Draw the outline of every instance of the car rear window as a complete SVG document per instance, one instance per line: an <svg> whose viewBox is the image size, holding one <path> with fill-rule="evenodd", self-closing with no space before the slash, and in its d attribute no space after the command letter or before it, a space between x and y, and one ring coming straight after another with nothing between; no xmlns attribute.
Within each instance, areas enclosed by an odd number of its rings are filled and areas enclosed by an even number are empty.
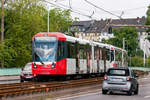
<svg viewBox="0 0 150 100"><path fill-rule="evenodd" d="M129 71L124 69L109 69L107 73L107 75L109 75L112 76L110 75L115 76L129 76Z"/></svg>

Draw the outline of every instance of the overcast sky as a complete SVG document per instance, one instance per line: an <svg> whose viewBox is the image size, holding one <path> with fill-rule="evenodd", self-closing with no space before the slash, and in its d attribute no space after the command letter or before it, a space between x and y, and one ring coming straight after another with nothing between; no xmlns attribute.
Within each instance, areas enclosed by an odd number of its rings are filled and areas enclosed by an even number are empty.
<svg viewBox="0 0 150 100"><path fill-rule="evenodd" d="M146 16L146 13L148 5L150 5L150 0L86 0L89 1L97 6L102 8L118 16L120 16L122 14L121 18L134 18L139 17ZM82 14L88 15L89 16L93 14L92 18L98 20L100 20L102 17L103 19L110 18L116 19L119 18L115 16L94 7L83 0L70 0L70 6L73 10ZM71 14L73 18L77 17L81 20L91 20L91 19L85 16L79 15L81 14L72 13ZM60 3L69 7L69 0L57 0L57 4ZM48 0L50 1L52 0ZM93 13L94 11L94 15Z"/></svg>

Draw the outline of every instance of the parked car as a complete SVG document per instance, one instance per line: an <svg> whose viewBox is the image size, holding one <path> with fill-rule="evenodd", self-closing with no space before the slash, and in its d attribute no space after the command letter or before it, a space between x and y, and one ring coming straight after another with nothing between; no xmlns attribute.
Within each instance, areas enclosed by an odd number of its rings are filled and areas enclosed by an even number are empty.
<svg viewBox="0 0 150 100"><path fill-rule="evenodd" d="M127 67L122 67L118 68L112 68L108 69L107 73L105 74L104 79L102 85L102 94L107 94L107 92L114 92L116 91L127 92L128 95L132 95L132 92L134 92L134 94L138 94L139 89L139 85L137 79L135 79L139 76L137 75L135 75L131 69Z"/></svg>
<svg viewBox="0 0 150 100"><path fill-rule="evenodd" d="M30 62L26 64L24 68L22 68L22 71L20 77L20 82L29 81L31 81L33 79L32 68L32 62Z"/></svg>

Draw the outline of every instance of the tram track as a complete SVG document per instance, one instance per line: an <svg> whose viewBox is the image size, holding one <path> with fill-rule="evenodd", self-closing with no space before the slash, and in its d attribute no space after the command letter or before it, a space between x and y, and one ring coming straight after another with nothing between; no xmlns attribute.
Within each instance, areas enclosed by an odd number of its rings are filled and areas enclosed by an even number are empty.
<svg viewBox="0 0 150 100"><path fill-rule="evenodd" d="M32 93L41 92L48 92L62 89L69 88L73 87L82 86L88 85L101 83L103 78L101 77L97 78L84 79L76 80L65 81L59 82L61 81L57 82L43 82L37 83L39 82L35 82L31 83L33 82L20 83L6 84L8 85L4 84L1 84L0 87L0 97L5 97L15 95L19 95Z"/></svg>
<svg viewBox="0 0 150 100"><path fill-rule="evenodd" d="M67 88L77 87L82 86L86 86L96 84L101 84L101 83L103 79L103 77L97 77L95 78L84 79L74 80L62 81L58 81L42 82L32 82L18 83L4 84L0 84L0 97L14 96L17 95L15 96L26 94L42 92L46 92L55 91ZM148 73L141 71L133 71L141 77L146 74Z"/></svg>

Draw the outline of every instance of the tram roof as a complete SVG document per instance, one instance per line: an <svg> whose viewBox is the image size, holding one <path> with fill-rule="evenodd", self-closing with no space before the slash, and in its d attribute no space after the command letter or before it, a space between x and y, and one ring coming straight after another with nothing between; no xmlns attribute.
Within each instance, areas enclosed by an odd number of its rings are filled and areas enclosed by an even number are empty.
<svg viewBox="0 0 150 100"><path fill-rule="evenodd" d="M36 34L35 34L32 39L32 41L34 37L38 37L47 36L53 36L57 37L58 41L59 40L65 41L66 39L64 35L65 34L63 34L59 32L41 32Z"/></svg>
<svg viewBox="0 0 150 100"><path fill-rule="evenodd" d="M127 51L123 49L109 44L106 44L98 42L91 41L80 38L76 38L76 37L69 36L60 32L42 32L35 34L32 39L32 41L34 37L38 37L42 36L40 37L45 36L53 36L57 37L58 40L66 41L64 40L69 41L73 43L78 42L81 44L87 44L95 46L104 47L108 48L109 49L113 48L114 49L116 50Z"/></svg>

